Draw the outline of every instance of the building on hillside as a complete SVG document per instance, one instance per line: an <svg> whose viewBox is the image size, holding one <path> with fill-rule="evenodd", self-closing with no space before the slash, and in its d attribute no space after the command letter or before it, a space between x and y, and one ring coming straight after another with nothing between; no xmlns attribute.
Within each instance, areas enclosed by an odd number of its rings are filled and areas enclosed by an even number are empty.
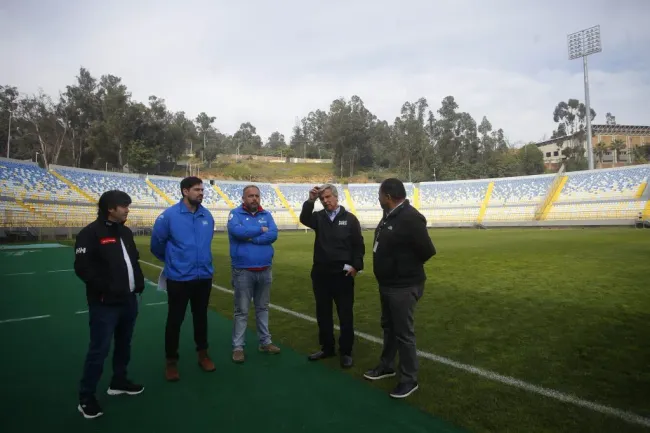
<svg viewBox="0 0 650 433"><path fill-rule="evenodd" d="M630 125L617 125L597 124L592 126L592 145L594 153L595 167L600 168L606 168L634 164L634 153L633 149L645 145L650 145L650 126ZM546 166L550 168L557 168L566 157L561 153L565 148L581 144L585 147L585 141L579 143L575 133L573 136L564 136L535 143L543 153ZM616 152L612 146L619 147Z"/></svg>

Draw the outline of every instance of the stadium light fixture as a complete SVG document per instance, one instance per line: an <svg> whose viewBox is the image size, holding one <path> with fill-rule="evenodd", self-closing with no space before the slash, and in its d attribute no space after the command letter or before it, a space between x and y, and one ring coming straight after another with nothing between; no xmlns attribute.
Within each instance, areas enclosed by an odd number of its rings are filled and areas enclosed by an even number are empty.
<svg viewBox="0 0 650 433"><path fill-rule="evenodd" d="M569 60L573 60L582 57L583 61L586 117L587 135L586 142L589 170L594 170L594 157L592 143L592 134L590 112L589 82L588 81L588 66L587 57L592 54L598 53L602 51L600 32L600 26L599 25L567 35L568 43Z"/></svg>

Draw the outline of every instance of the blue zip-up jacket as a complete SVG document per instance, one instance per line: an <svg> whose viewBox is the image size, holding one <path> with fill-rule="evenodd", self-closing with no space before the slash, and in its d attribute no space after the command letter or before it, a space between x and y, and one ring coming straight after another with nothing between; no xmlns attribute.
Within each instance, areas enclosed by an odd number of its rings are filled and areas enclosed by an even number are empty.
<svg viewBox="0 0 650 433"><path fill-rule="evenodd" d="M167 279L175 281L189 281L199 279L212 279L214 271L212 260L211 244L214 234L214 220L212 214L204 207L199 205L195 213L191 212L182 200L178 203L168 208L156 219L152 232L150 250L155 257L164 262L164 274Z"/></svg>
<svg viewBox="0 0 650 433"><path fill-rule="evenodd" d="M278 230L271 213L261 208L253 216L243 205L230 211L227 227L230 245L231 266L236 269L242 269L263 268L271 266L274 253L273 243L277 240ZM264 226L269 227L267 232L261 231Z"/></svg>

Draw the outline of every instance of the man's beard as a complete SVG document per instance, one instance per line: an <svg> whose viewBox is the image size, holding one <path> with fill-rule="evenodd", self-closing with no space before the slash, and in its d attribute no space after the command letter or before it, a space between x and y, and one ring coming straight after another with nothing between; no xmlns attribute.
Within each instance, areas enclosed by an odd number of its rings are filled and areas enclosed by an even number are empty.
<svg viewBox="0 0 650 433"><path fill-rule="evenodd" d="M201 198L197 199L192 199L188 198L188 200L189 204L193 206L197 206L201 204L202 203L202 199Z"/></svg>

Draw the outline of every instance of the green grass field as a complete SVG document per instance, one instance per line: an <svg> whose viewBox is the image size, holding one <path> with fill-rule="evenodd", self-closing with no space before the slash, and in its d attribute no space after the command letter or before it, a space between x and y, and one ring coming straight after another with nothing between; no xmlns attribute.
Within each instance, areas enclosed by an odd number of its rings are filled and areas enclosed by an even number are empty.
<svg viewBox="0 0 650 433"><path fill-rule="evenodd" d="M395 381L370 383L361 378L364 370L376 364L381 346L365 337L356 339L354 369L342 372L336 358L315 366L304 357L317 348L317 327L310 319L315 313L310 278L313 232L281 232L276 246L272 303L286 310L272 309L270 327L275 340L284 350L280 357L263 357L251 350L246 364L240 366L229 361L232 295L222 290L213 291L210 342L218 372L209 376L201 374L191 358L182 368L183 379L174 387L163 380L161 354L165 312L164 295L148 284L134 342L133 371L150 389L132 403L103 397L107 414L95 426L97 432L121 431L139 421L146 431L172 432L182 430L293 431L370 430L374 431L447 432L636 432L650 432L650 298L648 268L650 256L650 231L618 228L604 229L578 229L430 230L439 254L427 265L428 282L415 316L419 350L444 358L421 359L420 389L406 401L391 400L387 394ZM1 252L0 334L5 350L0 362L2 413L8 431L87 431L88 423L75 412L75 393L87 340L87 319L82 285L71 270L73 250L67 248L19 253ZM368 250L365 272L357 277L355 315L357 332L380 338L378 293L372 273L371 232L364 233ZM227 236L217 233L213 245L216 284L230 290ZM149 238L137 237L142 261L159 265L149 252ZM187 319L183 329L183 353L192 353L191 320ZM143 263L148 279L156 282L160 269ZM254 317L251 312L248 337L249 347L255 348ZM20 321L11 319L46 314L48 318ZM110 373L110 360L106 361L104 386ZM30 403L36 405L39 416L34 418Z"/></svg>
<svg viewBox="0 0 650 433"><path fill-rule="evenodd" d="M426 266L429 278L416 314L416 332L419 349L436 355L647 418L650 414L650 299L648 267L650 256L650 231L614 228L549 230L521 229L475 231L444 229L430 231L439 254ZM474 432L541 432L648 431L644 427L613 416L524 390L433 361L421 360L421 389L409 399L410 403L438 417ZM313 232L281 232L277 242L271 303L313 317L315 313L309 273L312 252ZM356 279L355 325L357 330L380 338L379 303L370 254L366 255L366 271ZM317 325L289 314L272 311L270 326L275 342L306 354L317 348ZM218 233L214 241L215 284L230 288L228 245L227 236ZM362 371L376 364L381 346L358 338L355 348L355 368L346 373L361 380ZM228 318L232 318L232 296L215 290L211 306ZM138 238L142 260L157 263L148 251L148 238ZM148 277L156 281L159 270L143 264ZM393 381L367 384L388 391ZM364 232L367 248L370 253L372 232ZM337 360L330 360L329 367L337 369Z"/></svg>

